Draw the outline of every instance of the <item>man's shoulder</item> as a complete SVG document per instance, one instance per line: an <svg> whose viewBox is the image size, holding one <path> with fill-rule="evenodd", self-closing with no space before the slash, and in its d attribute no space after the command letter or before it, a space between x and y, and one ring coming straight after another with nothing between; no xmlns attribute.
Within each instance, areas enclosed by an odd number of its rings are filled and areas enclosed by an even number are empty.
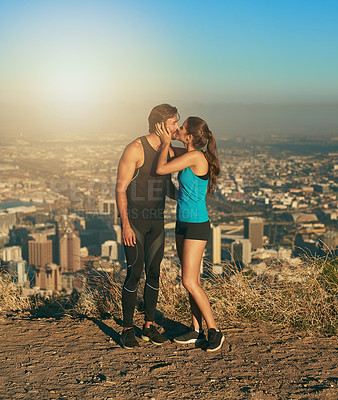
<svg viewBox="0 0 338 400"><path fill-rule="evenodd" d="M141 138L139 137L138 137L128 144L125 149L127 151L139 150L142 146Z"/></svg>
<svg viewBox="0 0 338 400"><path fill-rule="evenodd" d="M141 138L136 138L136 139L129 143L125 148L121 157L121 161L128 162L126 163L132 162L137 164L142 161L142 154L143 156L142 148L142 143L140 139Z"/></svg>

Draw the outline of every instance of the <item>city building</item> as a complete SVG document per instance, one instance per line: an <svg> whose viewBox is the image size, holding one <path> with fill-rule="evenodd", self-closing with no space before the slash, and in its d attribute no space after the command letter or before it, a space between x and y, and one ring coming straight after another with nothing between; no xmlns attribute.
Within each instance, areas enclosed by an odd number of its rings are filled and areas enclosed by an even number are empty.
<svg viewBox="0 0 338 400"><path fill-rule="evenodd" d="M114 239L117 243L121 245L122 243L122 233L121 226L119 225L114 225L113 228L115 235Z"/></svg>
<svg viewBox="0 0 338 400"><path fill-rule="evenodd" d="M74 290L78 292L82 292L86 278L84 274L80 272L76 274L70 273L62 273L62 278L61 276L62 282L62 290L66 292L67 294L71 294Z"/></svg>
<svg viewBox="0 0 338 400"><path fill-rule="evenodd" d="M0 236L7 236L9 232L10 229L15 225L16 221L16 212L0 211Z"/></svg>
<svg viewBox="0 0 338 400"><path fill-rule="evenodd" d="M85 247L81 247L80 252L80 256L81 258L88 257L89 253L87 248Z"/></svg>
<svg viewBox="0 0 338 400"><path fill-rule="evenodd" d="M113 219L113 224L116 225L118 224L118 214L117 205L115 200L100 200L99 203L99 213L102 214L108 214L112 215Z"/></svg>
<svg viewBox="0 0 338 400"><path fill-rule="evenodd" d="M37 268L43 267L47 264L52 263L53 257L52 240L49 240L45 234L31 234L31 240L28 241L28 260L30 265L34 265Z"/></svg>
<svg viewBox="0 0 338 400"><path fill-rule="evenodd" d="M74 222L74 229L77 231L81 231L86 229L86 221L84 217L76 216L74 219L73 224Z"/></svg>
<svg viewBox="0 0 338 400"><path fill-rule="evenodd" d="M255 250L263 247L263 242L264 226L263 219L254 217L248 217L244 219L244 239L249 239L250 241L252 250Z"/></svg>
<svg viewBox="0 0 338 400"><path fill-rule="evenodd" d="M315 214L311 213L292 213L291 215L295 224L310 223L314 222L318 222L318 218Z"/></svg>
<svg viewBox="0 0 338 400"><path fill-rule="evenodd" d="M67 230L66 232L60 233L59 246L59 257L61 269L62 273L67 272L75 272L81 269L81 241L79 235L77 231L73 231Z"/></svg>
<svg viewBox="0 0 338 400"><path fill-rule="evenodd" d="M323 249L329 251L335 251L338 246L338 234L337 232L333 230L329 230L323 234L321 238L322 244Z"/></svg>
<svg viewBox="0 0 338 400"><path fill-rule="evenodd" d="M111 261L115 261L119 260L118 243L115 241L110 240L105 242L101 245L101 256L107 258Z"/></svg>
<svg viewBox="0 0 338 400"><path fill-rule="evenodd" d="M62 282L61 267L53 263L49 263L44 266L35 269L36 277L36 286L43 290L60 291L62 290Z"/></svg>
<svg viewBox="0 0 338 400"><path fill-rule="evenodd" d="M0 249L0 259L3 261L10 261L20 259L22 258L22 254L21 247L17 246L8 246L10 247L5 247Z"/></svg>
<svg viewBox="0 0 338 400"><path fill-rule="evenodd" d="M211 232L208 245L209 249L209 255L211 263L215 265L216 264L220 264L221 262L221 226L217 226L211 225Z"/></svg>
<svg viewBox="0 0 338 400"><path fill-rule="evenodd" d="M314 191L318 192L319 193L326 194L330 193L330 184L326 183L319 183L321 184L317 184L313 185Z"/></svg>
<svg viewBox="0 0 338 400"><path fill-rule="evenodd" d="M20 286L30 286L30 283L33 282L34 276L34 272L32 268L28 265L26 261L21 259L21 260L10 261L7 265L7 268L8 272L12 277L14 281L15 282Z"/></svg>
<svg viewBox="0 0 338 400"><path fill-rule="evenodd" d="M246 266L251 263L251 243L249 239L237 239L231 243L231 262L238 266Z"/></svg>

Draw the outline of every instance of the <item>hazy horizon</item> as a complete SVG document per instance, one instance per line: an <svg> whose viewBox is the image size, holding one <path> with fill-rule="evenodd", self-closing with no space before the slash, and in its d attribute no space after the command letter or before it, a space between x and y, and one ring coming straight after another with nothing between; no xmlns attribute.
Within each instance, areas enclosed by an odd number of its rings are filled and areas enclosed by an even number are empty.
<svg viewBox="0 0 338 400"><path fill-rule="evenodd" d="M183 120L190 115L198 115L205 119L218 137L264 133L281 134L338 135L338 54L335 50L338 37L338 3L331 0L307 0L275 2L267 0L221 0L209 2L188 0L183 1L173 0L170 4L147 0L142 1L88 0L29 1L3 0L0 4L0 135L36 135L43 136L66 135L114 135L122 134L132 137L147 132L147 118L152 106L165 102L177 106Z"/></svg>
<svg viewBox="0 0 338 400"><path fill-rule="evenodd" d="M225 137L266 134L311 136L321 134L338 138L338 103L324 104L295 103L291 104L273 104L249 103L245 104L225 103L211 103L207 104L170 101L170 104L177 106L179 111L181 124L190 115L196 115L205 119L216 136L220 138ZM129 103L103 107L99 110L95 109L92 117L87 115L83 118L79 116L72 116L72 120L64 118L64 114L57 116L52 113L44 112L43 107L36 109L36 115L30 106L30 115L25 118L21 117L26 114L17 106L10 109L1 105L0 112L0 121L8 120L1 125L0 136L20 135L53 137L58 136L75 136L82 135L91 137L97 135L109 136L114 135L124 135L132 138L147 133L148 129L147 117L153 105Z"/></svg>

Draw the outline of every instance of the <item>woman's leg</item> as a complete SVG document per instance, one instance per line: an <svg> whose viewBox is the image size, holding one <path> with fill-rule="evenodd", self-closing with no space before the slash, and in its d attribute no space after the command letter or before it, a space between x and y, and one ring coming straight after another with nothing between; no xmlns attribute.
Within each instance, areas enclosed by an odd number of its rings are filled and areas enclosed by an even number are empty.
<svg viewBox="0 0 338 400"><path fill-rule="evenodd" d="M192 325L194 326L195 330L202 330L202 315L195 301L189 292L188 291L189 297L189 301L191 309L192 315ZM176 234L176 245L178 256L180 260L182 268L182 272L183 270L183 255L184 241L184 236L182 235ZM198 274L198 282L200 286L200 274Z"/></svg>
<svg viewBox="0 0 338 400"><path fill-rule="evenodd" d="M200 283L200 266L206 244L206 241L187 239L185 239L183 245L183 250L182 257L183 261L182 266L182 278L184 287L187 289L193 301L194 307L192 306L193 319L196 318L195 322L199 324L198 315L202 314L206 322L208 329L212 328L217 329L209 301ZM196 315L193 315L195 311ZM194 325L196 329L195 323Z"/></svg>

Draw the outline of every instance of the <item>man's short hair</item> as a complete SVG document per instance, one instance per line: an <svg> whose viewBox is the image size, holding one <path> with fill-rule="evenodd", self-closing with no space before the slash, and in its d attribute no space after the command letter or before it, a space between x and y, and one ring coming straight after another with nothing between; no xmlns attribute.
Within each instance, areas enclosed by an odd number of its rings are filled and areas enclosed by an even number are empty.
<svg viewBox="0 0 338 400"><path fill-rule="evenodd" d="M177 108L172 106L168 104L162 104L154 107L151 111L148 118L149 128L149 133L155 133L156 129L155 124L167 121L168 119L173 117L175 114L179 114Z"/></svg>

